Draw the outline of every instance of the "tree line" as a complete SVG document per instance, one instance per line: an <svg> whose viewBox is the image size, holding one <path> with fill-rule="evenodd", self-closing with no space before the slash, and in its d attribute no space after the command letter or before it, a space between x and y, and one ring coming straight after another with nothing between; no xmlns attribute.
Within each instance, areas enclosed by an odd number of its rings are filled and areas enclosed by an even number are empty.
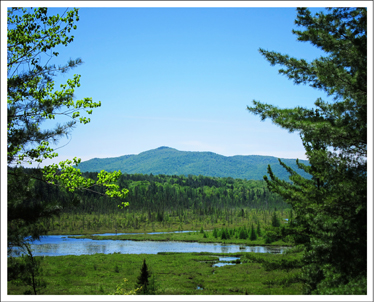
<svg viewBox="0 0 374 302"><path fill-rule="evenodd" d="M248 180L199 176L181 176L130 174L122 174L117 182L120 189L125 188L129 190L125 200L130 204L128 211L140 211L157 212L163 215L165 211L191 210L201 215L207 215L226 208L236 208L240 207L264 209L275 208L291 208L284 202L282 197L269 191L264 181ZM50 200L56 200L60 205L70 204L70 200L75 198L76 202L75 207L65 207L62 212L75 214L94 213L106 214L118 212L118 202L114 199L104 196L98 196L96 192L84 191L76 193L71 193L62 188L52 187L41 181L35 181L34 186L35 192ZM87 172L82 175L95 180L98 172Z"/></svg>

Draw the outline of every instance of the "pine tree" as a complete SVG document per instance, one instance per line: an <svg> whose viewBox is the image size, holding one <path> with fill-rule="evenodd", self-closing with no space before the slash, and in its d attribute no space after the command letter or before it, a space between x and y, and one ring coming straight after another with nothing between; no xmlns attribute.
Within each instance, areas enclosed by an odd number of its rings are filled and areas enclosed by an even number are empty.
<svg viewBox="0 0 374 302"><path fill-rule="evenodd" d="M276 211L274 211L272 217L272 226L275 227L280 227L280 221L276 213Z"/></svg>
<svg viewBox="0 0 374 302"><path fill-rule="evenodd" d="M146 261L144 258L143 263L143 264L140 271L140 275L138 276L137 281L135 287L135 289L141 288L138 292L137 290L137 294L151 294L151 290L149 287L149 279L151 276L151 274L146 263Z"/></svg>
<svg viewBox="0 0 374 302"><path fill-rule="evenodd" d="M228 239L232 238L231 237L230 232L226 226L225 231L227 240Z"/></svg>
<svg viewBox="0 0 374 302"><path fill-rule="evenodd" d="M257 233L258 237L262 237L262 231L261 230L259 221L258 220L257 227Z"/></svg>
<svg viewBox="0 0 374 302"><path fill-rule="evenodd" d="M222 228L221 233L221 239L224 240L229 239L228 236L228 235L224 228Z"/></svg>
<svg viewBox="0 0 374 302"><path fill-rule="evenodd" d="M253 107L248 108L252 113L260 115L262 120L269 118L276 124L292 132L299 131L310 165L304 165L296 161L298 167L311 175L312 179L305 179L279 160L280 164L290 173L290 182L283 181L276 177L269 166L268 171L269 177L264 177L270 190L282 196L292 207L295 212L294 232L306 239L303 273L305 285L305 294L366 294L367 254L367 105L367 9L363 8L329 8L326 13L319 13L313 16L307 8L297 8L296 25L303 26L306 30L293 31L298 37L298 41L308 41L325 52L326 56L318 58L309 63L305 60L291 57L262 49L260 51L272 65L279 64L286 68L278 70L297 84L306 84L323 91L334 98L332 102L323 101L320 97L315 103L316 109L298 107L291 109L282 109L255 101Z"/></svg>
<svg viewBox="0 0 374 302"><path fill-rule="evenodd" d="M251 234L250 237L251 242L252 241L253 241L257 239L257 236L252 222Z"/></svg>
<svg viewBox="0 0 374 302"><path fill-rule="evenodd" d="M248 237L248 235L245 229L241 228L240 227L239 238L240 239L247 239Z"/></svg>

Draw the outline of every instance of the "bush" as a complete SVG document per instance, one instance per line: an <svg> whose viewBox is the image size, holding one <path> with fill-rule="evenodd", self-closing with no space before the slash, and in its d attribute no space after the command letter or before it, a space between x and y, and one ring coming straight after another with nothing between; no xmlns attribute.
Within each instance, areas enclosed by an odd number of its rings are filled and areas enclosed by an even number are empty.
<svg viewBox="0 0 374 302"><path fill-rule="evenodd" d="M363 277L358 277L357 279L351 280L346 284L341 284L333 288L331 282L323 280L317 287L317 290L314 291L313 294L329 295L367 295L367 278Z"/></svg>
<svg viewBox="0 0 374 302"><path fill-rule="evenodd" d="M127 291L125 287L126 287L125 285L128 280L125 277L124 280L124 284L122 284L118 285L116 291L112 294L108 294L111 295L133 295L137 294L138 291L142 289L140 288L138 288L134 290Z"/></svg>
<svg viewBox="0 0 374 302"><path fill-rule="evenodd" d="M267 244L277 241L279 239L279 235L274 231L267 231L265 235L265 243Z"/></svg>

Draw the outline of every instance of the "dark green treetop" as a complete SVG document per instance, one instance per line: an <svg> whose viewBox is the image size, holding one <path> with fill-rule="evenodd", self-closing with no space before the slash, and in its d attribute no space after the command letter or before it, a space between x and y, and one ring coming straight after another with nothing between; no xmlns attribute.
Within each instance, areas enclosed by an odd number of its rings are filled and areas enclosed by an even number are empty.
<svg viewBox="0 0 374 302"><path fill-rule="evenodd" d="M280 161L284 168L289 172L291 183L281 180L274 175L272 169L268 167L269 178L264 176L270 190L283 196L292 206L296 215L293 227L295 232L306 240L305 266L303 275L306 286L305 293L330 294L366 293L366 239L367 129L367 8L329 8L326 13L319 13L313 16L307 8L297 8L296 24L305 30L293 30L299 41L309 42L327 54L310 62L260 48L260 52L273 65L278 64L284 66L278 72L286 76L296 84L306 84L323 91L332 97L332 101L316 100L314 109L305 108L301 106L290 109L281 109L274 106L255 101L249 111L260 116L262 120L269 118L277 125L290 131L299 131L310 165L309 167L296 161L300 168L313 176L310 180L304 178Z"/></svg>
<svg viewBox="0 0 374 302"><path fill-rule="evenodd" d="M251 242L252 241L257 239L257 237L253 223L252 224L250 238Z"/></svg>
<svg viewBox="0 0 374 302"><path fill-rule="evenodd" d="M143 259L143 263L140 271L140 275L138 276L135 288L136 289L140 288L139 292L138 290L137 293L138 294L154 294L154 287L153 289L151 285L150 287L150 281L151 273L146 263L146 261L147 260Z"/></svg>
<svg viewBox="0 0 374 302"><path fill-rule="evenodd" d="M275 210L272 216L272 226L275 227L280 227L280 221L276 214L276 212Z"/></svg>

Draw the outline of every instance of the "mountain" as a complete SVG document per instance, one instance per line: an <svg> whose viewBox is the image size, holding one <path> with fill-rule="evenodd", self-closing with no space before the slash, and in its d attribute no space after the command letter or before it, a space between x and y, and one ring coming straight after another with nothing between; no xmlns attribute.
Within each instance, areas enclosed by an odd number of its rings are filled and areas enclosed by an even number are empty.
<svg viewBox="0 0 374 302"><path fill-rule="evenodd" d="M218 177L228 177L246 179L262 180L263 176L267 174L267 166L270 164L276 176L287 181L289 175L283 167L279 163L277 157L268 156L252 155L242 156L240 155L228 157L211 152L201 152L181 151L168 147L159 147L159 148L143 152L137 155L127 155L111 158L96 158L86 161L80 163L78 167L82 172L98 172L102 170L111 171L119 170L123 173L132 174L152 174L179 175L200 175ZM281 159L284 163L292 168L305 177L309 177L304 171L297 168L295 159ZM301 163L308 164L307 160L300 160Z"/></svg>

